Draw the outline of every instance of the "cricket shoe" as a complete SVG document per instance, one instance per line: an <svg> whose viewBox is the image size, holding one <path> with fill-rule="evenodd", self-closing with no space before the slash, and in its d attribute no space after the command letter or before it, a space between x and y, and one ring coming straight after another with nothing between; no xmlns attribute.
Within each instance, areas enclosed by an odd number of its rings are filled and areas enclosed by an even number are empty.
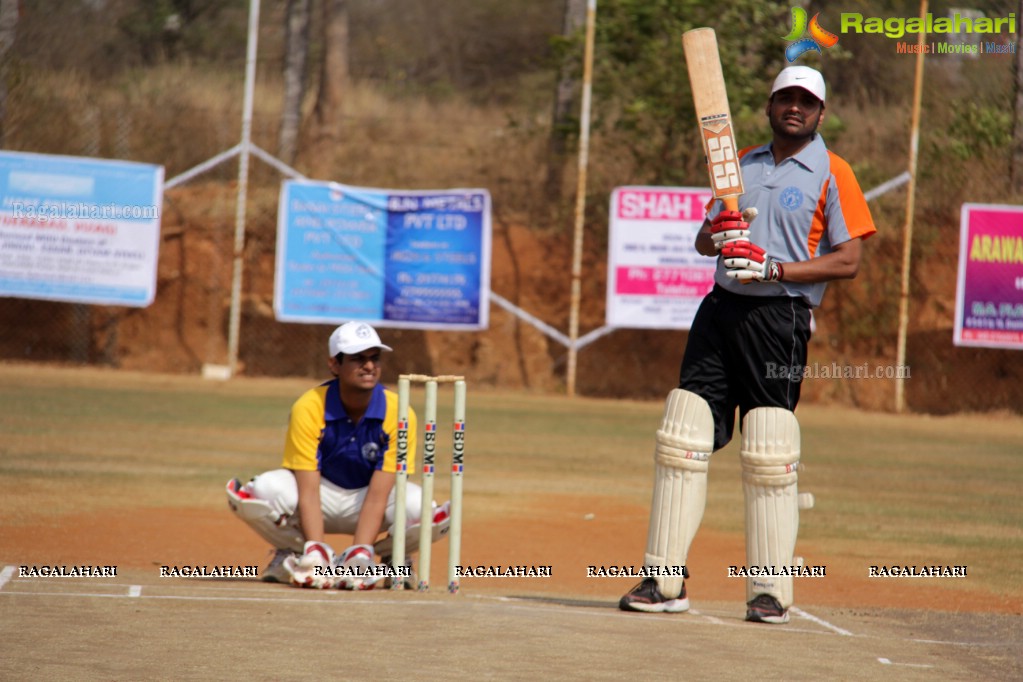
<svg viewBox="0 0 1023 682"><path fill-rule="evenodd" d="M758 622L776 624L783 624L789 621L788 609L783 609L776 598L768 594L760 594L747 604L747 609L746 620L752 622Z"/></svg>
<svg viewBox="0 0 1023 682"><path fill-rule="evenodd" d="M684 581L678 598L667 598L661 592L655 578L647 577L628 593L619 600L619 608L624 611L634 611L654 613L677 613L686 611L690 608Z"/></svg>
<svg viewBox="0 0 1023 682"><path fill-rule="evenodd" d="M285 561L291 557L297 558L297 553L291 550L283 549L273 550L273 556L267 567L263 570L261 580L264 582L290 584L291 582L292 574L285 565Z"/></svg>

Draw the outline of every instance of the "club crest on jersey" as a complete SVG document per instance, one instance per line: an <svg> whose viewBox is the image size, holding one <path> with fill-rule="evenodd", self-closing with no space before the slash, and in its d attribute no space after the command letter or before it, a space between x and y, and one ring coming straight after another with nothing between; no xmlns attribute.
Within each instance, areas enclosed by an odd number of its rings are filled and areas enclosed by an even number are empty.
<svg viewBox="0 0 1023 682"><path fill-rule="evenodd" d="M362 456L364 460L374 465L380 458L380 446L374 442L370 442L363 445L362 450Z"/></svg>
<svg viewBox="0 0 1023 682"><path fill-rule="evenodd" d="M779 203L781 207L789 211L794 211L802 206L804 199L804 195L802 191L796 187L790 186L782 191L779 197Z"/></svg>

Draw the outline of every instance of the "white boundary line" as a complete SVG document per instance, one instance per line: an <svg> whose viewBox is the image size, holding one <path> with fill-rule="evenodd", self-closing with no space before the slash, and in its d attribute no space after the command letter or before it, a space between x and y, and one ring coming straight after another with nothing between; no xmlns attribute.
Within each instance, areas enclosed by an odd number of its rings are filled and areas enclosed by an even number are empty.
<svg viewBox="0 0 1023 682"><path fill-rule="evenodd" d="M355 597L346 592L335 590L322 590L323 599L310 593L308 597L255 597L159 594L142 594L143 585L131 585L128 593L117 594L84 592L12 591L0 592L0 596L73 597L112 599L161 599L167 601L226 601L263 603L314 604L372 604L376 606L453 606L464 605L466 600L460 598L420 599L387 598L371 597ZM577 616L620 619L663 625L670 622L682 625L707 625L730 628L750 628L748 623L738 621L734 623L710 616L695 609L690 609L690 618L660 615L654 613L646 618L636 617L635 613L626 613L608 608L577 608L552 600L539 603L519 597L476 595L471 598L478 602L500 603L501 608L532 611L552 607L558 607ZM762 632L783 635L808 634L814 635L875 638L870 635L857 635L798 609L797 615L827 630L823 631L796 627L791 624L784 627L762 628ZM963 642L908 639L904 641L923 643L938 643L950 646L1004 646L985 642Z"/></svg>
<svg viewBox="0 0 1023 682"><path fill-rule="evenodd" d="M707 615L703 614L699 611L691 608L689 611L690 614L698 616L708 620L712 623L725 626L726 622L714 616Z"/></svg>
<svg viewBox="0 0 1023 682"><path fill-rule="evenodd" d="M13 576L15 572L15 567L9 565L4 568L2 572L0 572L0 590L2 590L4 586Z"/></svg>
<svg viewBox="0 0 1023 682"><path fill-rule="evenodd" d="M351 593L333 590L323 592L327 597L312 597L302 598L279 596L264 597L142 594L146 588L184 588L193 589L199 585L166 584L129 585L126 593L61 592L26 590L2 591L16 573L16 566L6 566L0 573L0 597L21 595L43 597L129 599L129 598L185 601L277 603L338 603L385 606L460 606L468 602L483 603L491 602L505 609L533 611L554 607L577 615L631 620L661 626L669 622L688 625L703 624L727 627L751 627L745 622L732 622L691 608L689 612L690 618L649 614L645 617L624 613L608 608L575 608L570 604L544 598L537 599L491 595L468 595L464 597L429 599L405 599L399 596L391 598L379 593L372 597L356 597ZM824 631L788 626L761 629L764 633L834 635L872 639L878 637L856 634L795 607L790 608L793 613L826 629ZM989 647L1007 646L1002 643L949 641L909 638L904 641L950 646ZM935 667L924 664L895 663L879 657L878 661L884 664L919 667ZM26 578L24 582L31 582L35 588L42 581ZM247 588L217 587L218 591L226 589L239 591Z"/></svg>
<svg viewBox="0 0 1023 682"><path fill-rule="evenodd" d="M47 583L52 584L56 582L70 584L88 584L92 586L119 588L124 586L124 582L113 582L85 576L80 576L68 577L55 575L51 577L39 576L19 576L18 583Z"/></svg>
<svg viewBox="0 0 1023 682"><path fill-rule="evenodd" d="M443 605L444 601L418 600L357 598L343 597L343 592L327 592L339 596L328 598L251 597L230 596L226 597L191 595L164 595L142 594L142 586L134 585L130 588L138 588L138 594L87 593L83 592L14 591L0 592L1 596L31 596L77 598L92 598L125 599L132 598L162 600L228 602L301 603L340 603L370 604L382 606L417 605Z"/></svg>
<svg viewBox="0 0 1023 682"><path fill-rule="evenodd" d="M911 638L905 641L927 644L948 645L960 645L978 647L996 647L1005 646L1005 643L993 642L988 643L984 642L964 642L937 640Z"/></svg>
<svg viewBox="0 0 1023 682"><path fill-rule="evenodd" d="M11 596L20 595L41 597L90 598L122 599L129 598L209 602L302 603L326 603L369 604L381 606L431 605L435 607L441 605L457 606L461 599L444 599L432 600L392 598L354 598L341 591L324 591L326 598L261 597L141 594L142 586L136 585L140 594L32 591L26 590L2 592L0 596ZM670 621L682 625L712 625L728 627L750 627L744 622L730 622L711 616L691 611L699 619L657 615L644 618L610 609L575 609L570 606L551 602L540 604L528 600L511 597L493 597L482 595L475 598L480 602L501 601L501 609L535 612L540 609L556 607L579 616L643 621L661 626ZM831 636L830 632L790 626L782 628L772 628L772 632L779 635L810 634Z"/></svg>
<svg viewBox="0 0 1023 682"><path fill-rule="evenodd" d="M831 630L840 635L845 636L856 636L851 632L849 631L834 625L824 620L793 606L789 610L802 618L806 619Z"/></svg>
<svg viewBox="0 0 1023 682"><path fill-rule="evenodd" d="M928 664L902 663L894 662L887 658L879 657L878 656L877 661L883 665L894 665L907 667L924 668L934 668L935 666Z"/></svg>
<svg viewBox="0 0 1023 682"><path fill-rule="evenodd" d="M727 627L747 628L751 625L743 621L728 621L692 608L687 612L688 618L684 615L664 614L648 614L644 621L663 624L670 621L682 624L690 624L701 623ZM633 619L638 621L643 615L623 613L617 610L588 608L590 609L576 609L577 614L597 617ZM481 600L496 600L509 604L504 608L530 609L535 600L498 596L479 595L474 598ZM764 632L770 631L779 634L806 634L831 635L832 633L789 625L783 628L763 628ZM859 636L813 616L799 612L807 619L838 634L846 636ZM545 602L545 606L559 606L571 609L570 605L560 604L554 600ZM693 620L693 615L700 620Z"/></svg>

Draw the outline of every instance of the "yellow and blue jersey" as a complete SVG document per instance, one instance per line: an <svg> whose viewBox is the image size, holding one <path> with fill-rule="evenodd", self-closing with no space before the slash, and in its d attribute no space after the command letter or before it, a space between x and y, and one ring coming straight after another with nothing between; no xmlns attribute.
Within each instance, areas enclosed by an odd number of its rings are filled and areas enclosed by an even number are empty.
<svg viewBox="0 0 1023 682"><path fill-rule="evenodd" d="M397 472L398 395L378 384L374 389L368 408L360 421L355 424L348 416L341 401L338 380L334 379L306 392L293 404L284 448L283 467L292 470L320 471L324 478L345 489L359 489L367 486L374 471ZM417 420L414 410L409 407L407 472L413 474L417 441Z"/></svg>

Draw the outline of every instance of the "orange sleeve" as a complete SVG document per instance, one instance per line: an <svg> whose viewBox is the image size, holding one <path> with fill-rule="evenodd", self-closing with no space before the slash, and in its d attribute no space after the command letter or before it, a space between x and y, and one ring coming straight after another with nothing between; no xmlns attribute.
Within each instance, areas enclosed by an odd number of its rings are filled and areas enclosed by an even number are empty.
<svg viewBox="0 0 1023 682"><path fill-rule="evenodd" d="M876 233L876 229L865 198L853 171L846 161L828 150L830 160L831 172L835 179L836 188L842 213L850 238L867 238Z"/></svg>

